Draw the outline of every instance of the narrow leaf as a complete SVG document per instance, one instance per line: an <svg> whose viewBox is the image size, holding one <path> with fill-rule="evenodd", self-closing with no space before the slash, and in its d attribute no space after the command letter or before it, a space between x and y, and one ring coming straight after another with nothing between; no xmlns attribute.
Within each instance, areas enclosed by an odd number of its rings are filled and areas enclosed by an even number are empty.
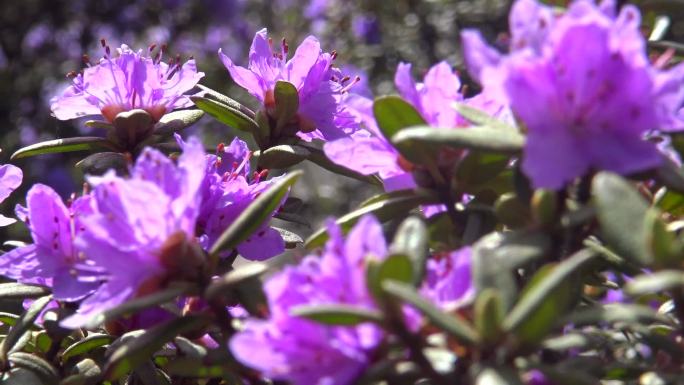
<svg viewBox="0 0 684 385"><path fill-rule="evenodd" d="M392 141L402 153L411 154L415 153L414 149L419 145L432 151L436 151L443 147L448 147L456 149L463 149L478 150L496 153L516 153L522 150L525 140L524 136L516 132L504 131L489 127L473 127L462 129L439 128L427 127L416 127L404 130L393 136Z"/></svg>
<svg viewBox="0 0 684 385"><path fill-rule="evenodd" d="M41 297L50 294L51 292L50 288L42 286L22 284L23 283L2 283L0 286L0 299L31 299Z"/></svg>
<svg viewBox="0 0 684 385"><path fill-rule="evenodd" d="M186 317L174 319L149 329L136 338L132 338L121 344L117 348L109 357L104 368L105 377L109 380L116 380L135 369L142 364L151 358L153 354L166 344L177 336L185 333L197 330L207 324L207 318L200 316L186 316Z"/></svg>
<svg viewBox="0 0 684 385"><path fill-rule="evenodd" d="M409 211L422 204L435 203L435 197L424 195L413 194L415 195L388 199L367 205L349 213L337 219L336 223L341 227L344 232L349 231L358 220L358 219L367 214L373 214L379 221L384 222L390 219L402 216ZM322 228L309 237L305 243L305 247L310 249L321 246L328 240L327 228Z"/></svg>
<svg viewBox="0 0 684 385"><path fill-rule="evenodd" d="M539 282L534 284L527 288L525 294L516 304L507 316L503 324L504 330L511 331L516 329L532 317L535 313L545 302L554 300L550 293L562 285L575 274L592 262L597 258L597 254L588 250L583 250L557 265L556 267Z"/></svg>
<svg viewBox="0 0 684 385"><path fill-rule="evenodd" d="M194 102L197 107L215 118L222 123L242 131L253 133L257 133L259 129L255 120L241 111L235 108L217 101L203 97L195 96L191 96L190 99Z"/></svg>
<svg viewBox="0 0 684 385"><path fill-rule="evenodd" d="M601 231L609 245L620 255L633 262L641 264L648 264L652 262L652 257L647 250L645 221L648 205L636 190L625 180L618 175L606 172L601 172L592 181L592 193L596 202L598 219L601 226Z"/></svg>
<svg viewBox="0 0 684 385"><path fill-rule="evenodd" d="M291 187L297 180L302 175L302 171L295 171L287 175L275 182L265 191L258 196L231 224L221 235L211 248L210 253L215 256L220 252L226 250L232 250L249 237L267 221L282 202Z"/></svg>
<svg viewBox="0 0 684 385"><path fill-rule="evenodd" d="M383 135L389 140L396 134L403 129L413 126L425 125L426 123L422 116L414 107L399 96L385 96L374 99L373 110L376 121Z"/></svg>
<svg viewBox="0 0 684 385"><path fill-rule="evenodd" d="M57 139L38 143L25 147L15 152L10 159L14 160L39 155L53 153L59 153L79 151L118 151L117 146L109 140L101 137L75 137L71 138Z"/></svg>
<svg viewBox="0 0 684 385"><path fill-rule="evenodd" d="M327 325L336 325L351 326L366 322L371 322L378 323L382 322L383 318L381 313L375 310L339 304L340 305L309 305L297 306L291 309L290 314L293 316L305 318Z"/></svg>
<svg viewBox="0 0 684 385"><path fill-rule="evenodd" d="M382 286L383 291L388 295L415 307L430 320L432 324L449 334L462 343L469 345L477 345L479 340L477 332L463 319L459 316L454 314L448 314L443 312L430 302L422 297L416 292L415 288L408 284L394 281L385 281Z"/></svg>
<svg viewBox="0 0 684 385"><path fill-rule="evenodd" d="M415 216L411 216L402 222L396 233L390 248L391 253L396 254L402 254L408 256L413 264L413 282L416 286L421 283L425 274L426 262L428 255L428 239L427 228L423 220Z"/></svg>
<svg viewBox="0 0 684 385"><path fill-rule="evenodd" d="M42 311L49 303L52 299L52 295L48 295L35 300L31 305L22 315L15 324L9 331L5 339L0 344L0 362L5 362L9 351L26 332L28 332Z"/></svg>
<svg viewBox="0 0 684 385"><path fill-rule="evenodd" d="M105 334L91 334L66 348L62 354L61 358L62 362L67 362L70 358L87 353L97 348L110 344L115 338L115 337Z"/></svg>
<svg viewBox="0 0 684 385"><path fill-rule="evenodd" d="M154 134L159 135L170 135L194 124L204 116L204 111L196 109L190 109L186 110L180 110L174 111L164 114L154 128Z"/></svg>

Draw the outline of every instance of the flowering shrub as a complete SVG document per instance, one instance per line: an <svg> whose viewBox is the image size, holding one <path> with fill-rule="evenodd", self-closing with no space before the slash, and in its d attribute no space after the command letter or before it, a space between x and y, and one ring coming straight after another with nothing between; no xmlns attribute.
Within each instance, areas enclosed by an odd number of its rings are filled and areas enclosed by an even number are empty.
<svg viewBox="0 0 684 385"><path fill-rule="evenodd" d="M207 86L193 59L164 61L165 47L134 50L124 44L114 53L103 39L104 58L69 76L71 83L49 102L55 119L96 118L83 123L104 135L70 137L36 143L16 150L9 161L54 153L87 152L77 166L84 172L83 189L64 199L47 184L28 185L25 198L14 191L22 184L23 170L11 164L0 165L0 204L10 196L21 201L12 217L0 215L0 226L26 227L31 239L5 238L0 259L0 299L17 307L0 314L0 378L4 384L279 384L310 385L391 384L661 384L682 382L684 313L683 239L684 175L680 159L684 113L684 64L679 64L675 43L659 42L665 53L648 45L638 7L612 1L574 0L564 9L533 0L515 0L510 11L508 39L490 42L476 29L462 31L466 75L444 60L430 67L418 81L410 63L399 63L394 76L396 95L370 96L365 79L310 35L291 51L285 39L275 45L264 28L255 34L249 54L215 48L229 78L247 93L228 96ZM377 192L353 210L302 236L309 221L296 190L305 160L339 175L366 183ZM185 131L205 116L242 134L228 143L206 143ZM362 14L353 24L356 33L376 43L378 30L373 18ZM313 18L325 9L323 2L311 2L304 12Z"/></svg>

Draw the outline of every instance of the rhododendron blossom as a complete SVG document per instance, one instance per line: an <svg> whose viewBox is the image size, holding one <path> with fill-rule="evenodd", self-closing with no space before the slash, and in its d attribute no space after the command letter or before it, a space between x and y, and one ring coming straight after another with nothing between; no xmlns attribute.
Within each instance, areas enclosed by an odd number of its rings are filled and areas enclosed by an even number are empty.
<svg viewBox="0 0 684 385"><path fill-rule="evenodd" d="M284 40L279 51L274 52L272 40L268 38L266 29L262 29L255 36L250 49L248 68L235 65L231 59L219 50L220 59L228 70L233 80L257 99L267 110L275 108L274 88L278 81L290 82L298 91L299 105L296 125L299 129L297 135L304 140L322 139L329 140L343 137L357 128L353 117L341 101L345 93L354 82L345 78L333 65L336 54L322 52L319 41L314 36L308 36L296 50L292 58L287 60L289 49Z"/></svg>
<svg viewBox="0 0 684 385"><path fill-rule="evenodd" d="M88 66L82 73L73 75L73 83L59 96L54 97L51 101L52 112L60 120L72 119L84 116L101 115L110 123L121 112L139 109L147 111L156 123L165 113L179 108L190 107L192 103L185 93L195 87L204 74L197 71L194 59L181 63L180 58L172 59L168 64L162 60L162 50L160 49L155 57L146 56L142 50L134 51L124 44L117 51L117 55L113 56L110 49L103 40L102 44L105 50L105 55L97 64Z"/></svg>
<svg viewBox="0 0 684 385"><path fill-rule="evenodd" d="M640 30L640 13L634 6L624 6L616 16L614 1L603 1L599 7L592 1L574 1L563 14L555 14L552 8L531 0L520 0L515 3L510 16L511 34L511 53L503 56L485 44L479 32L467 31L463 33L465 55L471 71L483 83L485 90L506 101L528 132L522 164L523 169L536 187L557 189L592 170L606 170L626 174L658 166L663 158L655 144L644 140L645 134L654 129L669 130L683 127L676 115L682 103L684 80L684 64L663 72L649 64L644 39Z"/></svg>

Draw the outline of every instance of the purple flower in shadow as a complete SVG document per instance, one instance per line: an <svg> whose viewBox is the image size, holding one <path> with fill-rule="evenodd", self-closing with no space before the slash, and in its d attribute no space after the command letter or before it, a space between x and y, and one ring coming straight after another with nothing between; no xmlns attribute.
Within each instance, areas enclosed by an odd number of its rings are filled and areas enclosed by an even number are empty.
<svg viewBox="0 0 684 385"><path fill-rule="evenodd" d="M341 385L352 383L369 364L373 350L383 338L383 333L376 325L363 324L352 327L330 327L290 315L291 308L301 305L346 304L359 307L376 308L365 283L365 259L369 257L383 259L388 253L380 224L371 216L362 217L345 239L339 227L330 221L328 228L330 239L327 243L322 256L307 256L297 266L289 266L267 279L265 286L271 315L268 320L247 319L244 328L230 340L230 348L236 358L245 364L263 372L266 377L290 381L294 384L318 384Z"/></svg>

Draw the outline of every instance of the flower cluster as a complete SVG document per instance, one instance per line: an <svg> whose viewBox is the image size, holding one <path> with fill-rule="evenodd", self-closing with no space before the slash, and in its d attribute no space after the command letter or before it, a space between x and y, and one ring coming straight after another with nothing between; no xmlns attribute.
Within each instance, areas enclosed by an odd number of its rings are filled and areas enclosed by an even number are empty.
<svg viewBox="0 0 684 385"><path fill-rule="evenodd" d="M76 314L62 322L64 326L75 327L83 325L95 315L135 297L152 293L177 280L194 281L206 279L206 260L202 247L208 249L216 239L259 193L267 189L271 183L247 179L249 157L244 142L236 140L219 156L207 156L200 142L194 138L188 142L182 142L183 152L176 164L159 151L149 148L144 150L126 178L118 176L112 171L100 177L91 176L88 181L92 191L65 204L49 186L34 185L27 195L27 208L17 207L17 215L29 226L34 244L20 247L0 256L0 270L3 275L27 283L40 283L52 287L55 299L66 301L82 301ZM278 232L265 226L237 248L239 253L249 259L266 259L283 251L284 243ZM228 172L223 164L240 156L241 164ZM261 245L256 250L251 244ZM206 174L197 170L207 170Z"/></svg>
<svg viewBox="0 0 684 385"><path fill-rule="evenodd" d="M253 39L247 67L238 66L219 49L219 57L233 80L261 103L256 113L230 97L202 85L194 61L162 63L162 49L153 57L122 45L115 58L104 42L105 58L74 76L72 85L51 103L58 120L98 114L106 120L87 124L112 130L106 138L81 137L47 141L16 151L12 160L49 152L111 150L91 154L76 165L85 171L83 193L64 200L53 188L39 182L28 188L25 206L16 205L15 214L28 230L33 242L8 241L0 258L0 275L18 282L0 285L0 299L21 297L28 308L22 317L1 316L11 327L0 339L0 383L36 371L44 383L57 383L59 373L73 373L65 382L146 383L158 373L172 384L196 376L198 383L244 382L302 385L500 383L522 384L573 383L664 383L681 378L684 315L682 230L684 172L664 155L684 152L679 131L684 129L684 64L671 66L674 49L650 62L637 8L610 1L574 0L565 11L530 0L516 0L511 11L509 48L505 54L487 44L478 31L463 31L466 64L481 93L444 60L430 67L420 81L414 80L412 63L399 63L393 78L398 95L371 99L371 92L333 65L337 53L324 53L317 38L307 36L290 59L285 39L276 51L264 28ZM301 171L273 176L305 160L370 184L382 180L385 189L304 239L294 231L313 230L303 214L312 205L289 194ZM209 154L197 135L185 140L176 132L197 122L204 113L252 138L217 144ZM21 185L23 174L18 167L3 164L0 168L0 204ZM306 12L316 19L328 10L325 4L314 0ZM0 215L2 231L15 220ZM369 41L376 23L362 28ZM575 373L578 362L592 370ZM284 221L274 228L268 222L273 218ZM185 95L197 85L201 93Z"/></svg>
<svg viewBox="0 0 684 385"><path fill-rule="evenodd" d="M471 72L483 85L485 89L510 106L514 114L524 125L527 135L522 167L535 186L556 189L591 170L606 170L627 174L658 166L662 157L655 145L643 139L652 130L682 129L682 123L677 114L683 100L684 65L663 72L651 65L645 51L645 40L640 30L640 14L634 6L624 6L616 16L614 1L604 0L599 7L591 1L574 1L563 14L557 14L551 7L540 4L535 0L520 0L515 3L510 15L511 37L510 54L503 55L487 45L477 31L463 31L464 52Z"/></svg>
<svg viewBox="0 0 684 385"><path fill-rule="evenodd" d="M97 64L88 66L82 73L73 74L73 84L66 89L63 94L52 99L51 108L55 116L62 121L84 116L101 115L109 122L113 122L115 117L122 112L137 109L146 110L156 122L166 113L176 109L192 106L190 100L183 94L195 87L204 74L198 71L193 58L182 64L179 58L172 59L167 63L163 61L163 48L160 49L154 57L144 56L143 50L135 51L124 45L117 49L117 56L112 56L111 50L103 40L102 44L106 54ZM151 46L149 51L150 55L155 47Z"/></svg>
<svg viewBox="0 0 684 385"><path fill-rule="evenodd" d="M321 255L308 255L296 266L287 267L269 278L264 285L268 300L270 314L268 320L248 319L242 331L231 339L230 348L239 361L262 371L269 378L286 380L296 384L321 384L342 385L351 384L373 360L373 352L383 338L383 331L376 325L366 323L353 327L329 327L292 315L291 310L302 305L320 305L343 304L366 309L377 309L377 305L369 291L366 280L366 265L368 260L383 261L389 254L380 223L373 216L365 216L354 226L345 238L335 222L329 222L327 227L330 237ZM453 310L472 300L473 291L470 275L470 249L463 249L449 254L427 266L427 276L422 289L423 294L444 308ZM409 309L405 311L409 325L417 322L415 314Z"/></svg>

